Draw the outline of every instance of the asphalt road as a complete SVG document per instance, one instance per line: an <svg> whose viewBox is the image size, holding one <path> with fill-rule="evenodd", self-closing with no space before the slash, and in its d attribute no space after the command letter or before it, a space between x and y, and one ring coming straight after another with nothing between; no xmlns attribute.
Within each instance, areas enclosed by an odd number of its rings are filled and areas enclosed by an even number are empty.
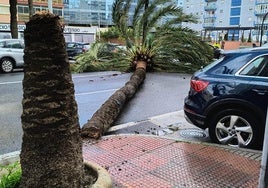
<svg viewBox="0 0 268 188"><path fill-rule="evenodd" d="M190 75L186 75L174 73L148 73L146 78L140 89L132 99L128 102L115 124L117 125L129 122L135 122L142 121L154 116L180 110L183 108L183 98L187 95L189 88L189 83ZM21 102L23 94L22 91L22 86L23 72L17 72L10 74L0 74L0 119L1 123L0 128L0 154L8 153L13 151L20 150L21 145L22 131L20 119L22 111ZM73 74L73 79L75 87L75 95L78 106L79 119L81 128L96 111L115 91L123 86L129 79L131 75L130 73L111 72L96 72L92 73Z"/></svg>

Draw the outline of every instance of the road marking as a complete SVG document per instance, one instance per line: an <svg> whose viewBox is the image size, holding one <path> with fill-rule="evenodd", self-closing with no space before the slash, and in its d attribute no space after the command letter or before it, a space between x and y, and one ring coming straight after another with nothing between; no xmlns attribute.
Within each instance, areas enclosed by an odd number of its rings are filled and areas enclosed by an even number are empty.
<svg viewBox="0 0 268 188"><path fill-rule="evenodd" d="M116 74L119 75L123 73L119 72L106 72L104 73L100 73L89 75L73 75L73 78L76 78L74 79L79 78L94 77L99 76L108 76Z"/></svg>
<svg viewBox="0 0 268 188"><path fill-rule="evenodd" d="M119 75L123 73L119 72L116 72L116 71L114 72L106 72L102 73L102 72L96 74L88 75L77 75L73 74L72 77L74 79L81 78L92 77L103 76L107 76L116 74ZM0 82L0 85L17 84L19 84L23 82L21 81L13 81L11 82Z"/></svg>
<svg viewBox="0 0 268 188"><path fill-rule="evenodd" d="M11 82L0 82L0 85L15 84L22 83L22 81L15 81Z"/></svg>
<svg viewBox="0 0 268 188"><path fill-rule="evenodd" d="M117 88L115 89L103 90L90 92L80 93L74 95L77 96L90 95L93 94L102 93L115 91L121 88Z"/></svg>
<svg viewBox="0 0 268 188"><path fill-rule="evenodd" d="M74 94L77 96L89 95L93 94L102 93L115 91L121 88L116 88L114 89L105 90L95 91L82 93ZM16 84L22 83L22 81L16 81L12 82L3 82L1 83L0 81L0 85Z"/></svg>

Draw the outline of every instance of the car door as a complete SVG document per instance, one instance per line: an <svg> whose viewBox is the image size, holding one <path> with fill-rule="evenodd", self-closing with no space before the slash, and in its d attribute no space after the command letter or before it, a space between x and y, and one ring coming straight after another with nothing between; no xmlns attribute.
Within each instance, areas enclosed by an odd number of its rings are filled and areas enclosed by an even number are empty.
<svg viewBox="0 0 268 188"><path fill-rule="evenodd" d="M262 111L266 113L268 101L268 53L267 55L263 55L258 57L244 67L240 74L242 76L248 80L248 89L247 93L249 94L249 100L251 101L260 108L262 109Z"/></svg>
<svg viewBox="0 0 268 188"><path fill-rule="evenodd" d="M24 52L24 45L22 41L18 40L9 40L11 41L6 41L6 45L5 46L6 50L10 55L10 57L14 58L16 62L16 66L22 66L24 62L23 60Z"/></svg>

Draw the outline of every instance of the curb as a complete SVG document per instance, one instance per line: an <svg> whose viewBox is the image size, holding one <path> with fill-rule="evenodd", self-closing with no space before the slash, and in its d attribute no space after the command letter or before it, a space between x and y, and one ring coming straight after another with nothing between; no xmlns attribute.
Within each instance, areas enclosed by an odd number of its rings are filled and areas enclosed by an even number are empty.
<svg viewBox="0 0 268 188"><path fill-rule="evenodd" d="M112 180L110 175L107 170L104 169L104 168L97 164L93 162L89 161L86 161L85 159L84 164L87 166L93 169L93 170L97 172L98 176L97 180L96 181L92 186L92 188L112 188Z"/></svg>
<svg viewBox="0 0 268 188"><path fill-rule="evenodd" d="M19 161L20 157L19 158L20 154L20 150L18 151L16 151L1 155L0 156L0 165L8 165L17 161Z"/></svg>
<svg viewBox="0 0 268 188"><path fill-rule="evenodd" d="M186 128L196 128L196 127L188 123L185 119L183 110L179 110L179 111L172 112L155 116L142 121L134 122L130 122L113 126L107 131L110 132L137 125L141 123L145 123L148 122L163 127L170 125L177 125L181 131ZM157 136L168 139L172 139L184 142L190 142L200 144L209 145L213 145L213 146L222 148L231 152L234 153L238 154L244 157L259 161L261 161L262 157L262 151L258 150L254 150L245 148L232 148L228 146L211 143L194 141L184 140L180 140L176 135L174 136L171 135ZM20 151L16 151L14 152L9 153L2 155L0 155L0 164L7 165L19 160L19 157ZM151 135L146 135L149 136Z"/></svg>
<svg viewBox="0 0 268 188"><path fill-rule="evenodd" d="M85 160L84 162L85 166L89 166L88 167L93 169L97 174L98 177L96 181L92 186L92 188L112 188L112 180L108 171L104 169L104 168L97 164L96 163ZM2 155L0 155L0 165L8 165L20 160L20 151L17 151L9 153ZM1 173L0 176L1 178Z"/></svg>

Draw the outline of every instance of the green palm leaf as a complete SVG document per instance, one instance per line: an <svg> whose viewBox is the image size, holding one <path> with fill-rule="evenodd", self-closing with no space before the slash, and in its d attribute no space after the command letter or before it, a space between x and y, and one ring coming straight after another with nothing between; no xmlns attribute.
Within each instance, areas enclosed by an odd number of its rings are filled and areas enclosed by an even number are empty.
<svg viewBox="0 0 268 188"><path fill-rule="evenodd" d="M163 60L167 64L173 63L175 59L176 63L180 62L201 65L209 62L212 58L212 53L207 44L203 42L197 35L197 33L190 29L181 27L182 22L191 22L195 23L197 19L192 15L188 15L184 14L181 8L176 7L172 1L168 0L155 0L151 1L145 0L138 0L133 13L131 7L135 2L131 0L115 0L113 7L113 21L121 33L121 37L125 39L127 46L129 47L125 57L131 62L133 67L135 67L135 62L141 60L147 62L147 65L151 66L154 64L163 64ZM131 28L132 32L125 32ZM151 33L154 29L155 33Z"/></svg>

